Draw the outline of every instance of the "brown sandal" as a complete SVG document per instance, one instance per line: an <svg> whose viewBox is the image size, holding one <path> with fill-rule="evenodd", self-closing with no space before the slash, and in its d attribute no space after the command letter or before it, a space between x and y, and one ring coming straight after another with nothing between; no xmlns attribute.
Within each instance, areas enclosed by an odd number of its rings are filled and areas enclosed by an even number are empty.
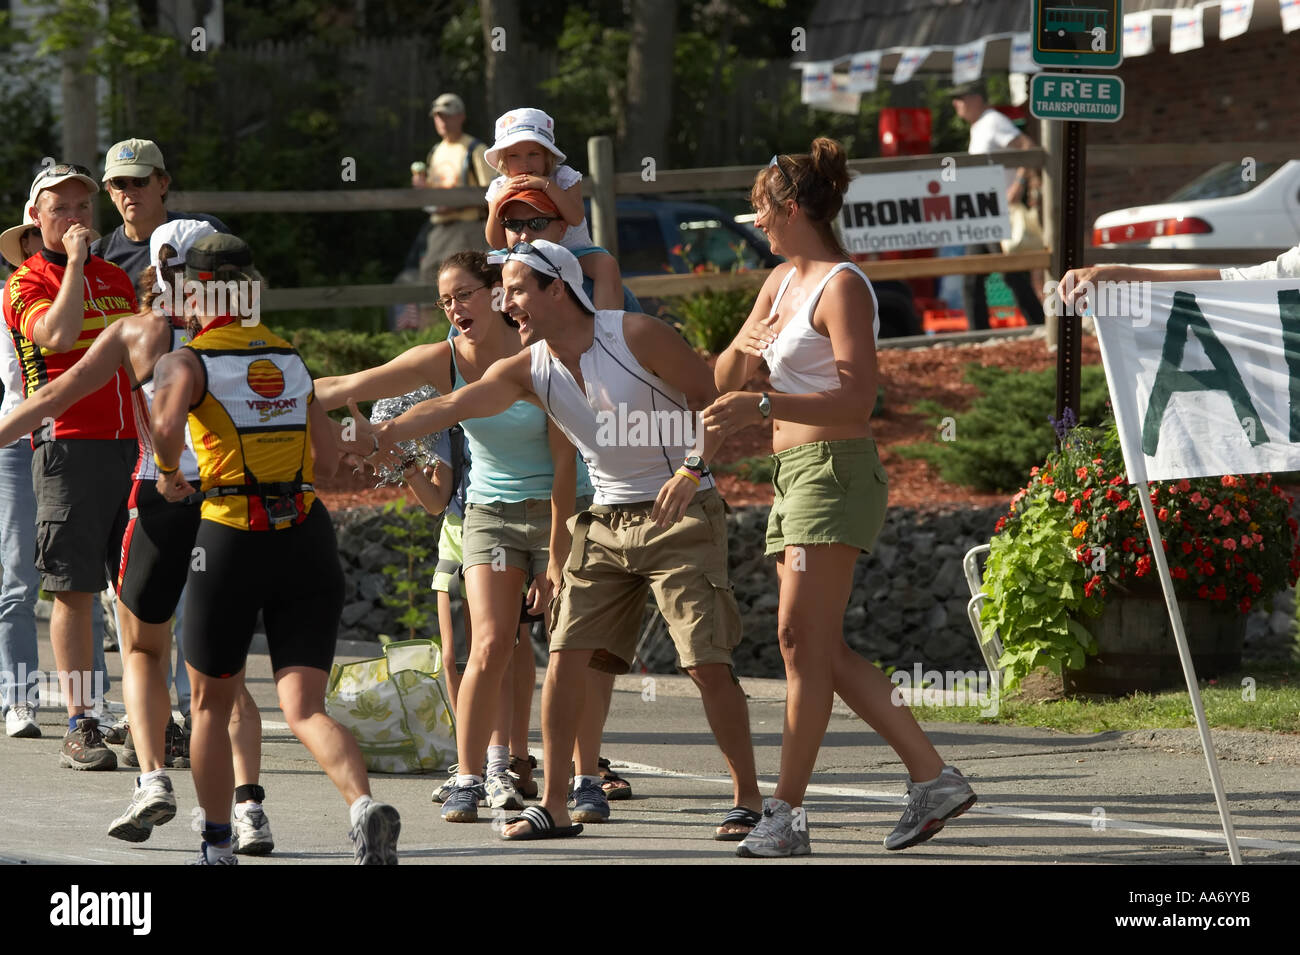
<svg viewBox="0 0 1300 955"><path fill-rule="evenodd" d="M530 754L526 756L511 756L509 771L517 790L523 797L531 799L537 798L539 790L538 784L532 777L532 772L537 766L537 759ZM525 782L522 778L520 770L521 766L529 771L529 779Z"/></svg>
<svg viewBox="0 0 1300 955"><path fill-rule="evenodd" d="M624 800L632 798L632 791L630 783L612 771L610 761L601 756L598 760L599 774L602 781L602 788L608 800L613 801Z"/></svg>

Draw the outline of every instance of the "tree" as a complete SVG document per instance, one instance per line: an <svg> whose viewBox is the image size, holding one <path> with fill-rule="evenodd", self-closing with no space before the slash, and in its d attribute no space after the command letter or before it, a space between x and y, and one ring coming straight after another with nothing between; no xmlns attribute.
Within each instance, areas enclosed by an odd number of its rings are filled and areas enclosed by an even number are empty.
<svg viewBox="0 0 1300 955"><path fill-rule="evenodd" d="M627 76L626 109L621 111L617 132L616 163L621 170L638 170L644 157L653 157L660 163L667 161L669 128L672 116L673 63L676 20L676 0L633 0L633 22L627 58ZM627 117L634 118L629 125Z"/></svg>

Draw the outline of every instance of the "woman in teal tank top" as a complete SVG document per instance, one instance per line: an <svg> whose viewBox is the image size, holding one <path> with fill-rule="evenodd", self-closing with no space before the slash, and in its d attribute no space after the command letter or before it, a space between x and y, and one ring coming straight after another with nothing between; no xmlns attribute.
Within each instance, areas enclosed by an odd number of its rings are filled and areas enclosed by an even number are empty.
<svg viewBox="0 0 1300 955"><path fill-rule="evenodd" d="M463 568L473 642L456 701L459 775L444 788L444 819L469 822L477 818L477 801L490 791L492 808L523 808L507 771L514 680L507 681L519 631L521 594L527 585L526 610L544 614L570 548L568 520L575 510L575 496L591 486L579 489L577 451L538 405L520 401L498 417L463 422L471 457L463 539ZM494 362L517 353L522 346L512 323L494 307L500 284L500 267L489 266L483 253L464 252L445 260L438 274L440 301L458 334L448 341L415 347L382 366L349 375L318 379L315 394L327 410L352 400L373 400L407 393L427 384L443 395L479 379ZM485 754L490 755L487 782L472 771L483 767ZM533 679L532 661L525 658L530 692ZM607 700L609 690L602 683L594 688Z"/></svg>

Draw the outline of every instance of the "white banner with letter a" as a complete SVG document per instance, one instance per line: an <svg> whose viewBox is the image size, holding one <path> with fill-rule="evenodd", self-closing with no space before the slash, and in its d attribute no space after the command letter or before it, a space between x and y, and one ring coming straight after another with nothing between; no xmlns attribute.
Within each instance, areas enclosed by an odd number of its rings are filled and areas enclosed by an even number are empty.
<svg viewBox="0 0 1300 955"><path fill-rule="evenodd" d="M1103 287L1090 291L1102 355L1130 482L1265 472L1300 470L1300 280L1234 281L1191 283L1100 283Z"/></svg>

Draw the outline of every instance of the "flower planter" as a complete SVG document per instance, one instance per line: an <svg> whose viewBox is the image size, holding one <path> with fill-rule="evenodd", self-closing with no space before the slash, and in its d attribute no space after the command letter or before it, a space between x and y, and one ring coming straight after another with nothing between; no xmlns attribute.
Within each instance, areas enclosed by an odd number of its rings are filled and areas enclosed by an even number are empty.
<svg viewBox="0 0 1300 955"><path fill-rule="evenodd" d="M1112 593L1100 617L1084 617L1081 622L1097 638L1098 654L1089 658L1083 670L1064 670L1065 693L1120 695L1136 691L1156 691L1185 685L1177 647L1164 599L1158 595L1127 595ZM1240 667L1247 617L1232 606L1213 601L1185 600L1178 603L1198 678L1213 677Z"/></svg>

